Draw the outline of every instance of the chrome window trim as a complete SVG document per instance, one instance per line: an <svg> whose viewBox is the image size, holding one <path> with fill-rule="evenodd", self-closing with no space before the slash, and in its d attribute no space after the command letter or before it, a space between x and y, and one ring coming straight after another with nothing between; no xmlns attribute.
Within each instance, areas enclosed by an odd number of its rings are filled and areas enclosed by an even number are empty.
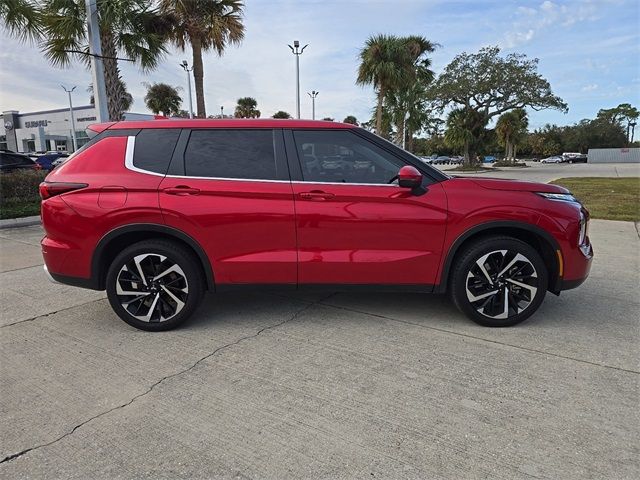
<svg viewBox="0 0 640 480"><path fill-rule="evenodd" d="M136 167L133 163L135 144L135 136L128 136L125 157L125 167L132 171L145 174L169 178L207 180L232 181L257 182L278 183L305 184L337 185L360 186L371 186L394 187L398 187L398 185L392 184L362 183L332 182L304 181L279 180L263 179L234 178L218 177L209 177L178 175L166 175L146 170Z"/></svg>
<svg viewBox="0 0 640 480"><path fill-rule="evenodd" d="M133 162L135 146L135 136L127 136L127 142L125 158L125 167L130 170L140 173L151 175L164 177L166 175L155 172L149 171L136 167Z"/></svg>
<svg viewBox="0 0 640 480"><path fill-rule="evenodd" d="M291 183L300 184L314 184L333 185L337 185L360 186L372 186L393 187L398 187L398 184L389 184L367 183L362 183L340 182L331 182L309 181L294 181Z"/></svg>

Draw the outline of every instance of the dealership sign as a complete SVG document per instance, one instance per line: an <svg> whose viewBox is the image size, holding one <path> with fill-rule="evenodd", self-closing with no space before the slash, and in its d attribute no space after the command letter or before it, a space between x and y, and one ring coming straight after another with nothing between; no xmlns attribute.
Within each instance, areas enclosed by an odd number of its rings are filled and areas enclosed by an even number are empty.
<svg viewBox="0 0 640 480"><path fill-rule="evenodd" d="M34 121L28 121L24 123L25 128L31 128L44 127L48 126L48 120L38 120Z"/></svg>

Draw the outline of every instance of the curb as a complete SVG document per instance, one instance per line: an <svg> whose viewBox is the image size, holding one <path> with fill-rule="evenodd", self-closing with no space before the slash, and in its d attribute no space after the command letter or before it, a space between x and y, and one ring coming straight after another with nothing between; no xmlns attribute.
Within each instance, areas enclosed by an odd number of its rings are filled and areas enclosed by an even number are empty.
<svg viewBox="0 0 640 480"><path fill-rule="evenodd" d="M0 229L16 228L37 225L41 224L41 220L40 216L31 216L27 217L8 219L4 219L0 220Z"/></svg>

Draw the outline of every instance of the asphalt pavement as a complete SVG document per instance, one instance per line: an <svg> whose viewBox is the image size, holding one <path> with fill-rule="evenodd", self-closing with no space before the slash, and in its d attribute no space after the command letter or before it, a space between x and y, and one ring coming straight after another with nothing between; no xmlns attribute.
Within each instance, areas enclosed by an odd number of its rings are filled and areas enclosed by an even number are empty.
<svg viewBox="0 0 640 480"><path fill-rule="evenodd" d="M152 334L133 329L117 318L102 293L48 283L44 275L38 243L43 233L39 226L0 230L0 478L121 478L348 478L635 479L640 477L640 341L640 237L634 223L594 220L590 230L596 253L591 275L583 286L557 297L549 294L537 314L516 328L490 329L477 326L458 313L445 297L416 294L227 294L209 295L193 319L181 329Z"/></svg>

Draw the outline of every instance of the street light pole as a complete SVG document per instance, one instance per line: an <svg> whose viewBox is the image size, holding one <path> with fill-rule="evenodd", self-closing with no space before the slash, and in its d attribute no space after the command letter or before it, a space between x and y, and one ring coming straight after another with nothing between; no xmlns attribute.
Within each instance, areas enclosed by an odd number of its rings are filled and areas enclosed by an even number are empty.
<svg viewBox="0 0 640 480"><path fill-rule="evenodd" d="M188 89L189 111L189 118L191 119L193 118L192 95L191 88L190 73L193 69L193 66L190 70L188 67L188 63L185 59L180 65L185 71L187 75Z"/></svg>
<svg viewBox="0 0 640 480"><path fill-rule="evenodd" d="M94 104L98 122L105 122L110 120L107 105L107 101L104 71L99 29L99 21L96 0L85 0L85 4L87 15L87 24L90 60L91 65L93 84Z"/></svg>
<svg viewBox="0 0 640 480"><path fill-rule="evenodd" d="M292 52L296 57L296 110L297 118L300 119L300 93L299 70L299 58L308 44L299 49L300 44L298 40L294 40L294 46L288 45Z"/></svg>
<svg viewBox="0 0 640 480"><path fill-rule="evenodd" d="M312 92L308 92L308 95L311 97L312 101L312 120L315 120L315 99L319 93L318 91L313 90Z"/></svg>
<svg viewBox="0 0 640 480"><path fill-rule="evenodd" d="M69 110L71 119L72 133L73 151L75 152L77 149L77 144L76 133L75 122L73 112L72 100L71 93L77 88L75 86L69 90L63 85L61 85L64 91L68 93L69 106Z"/></svg>
<svg viewBox="0 0 640 480"><path fill-rule="evenodd" d="M224 107L222 106L220 107L221 115L221 119L224 119L224 115L223 111Z"/></svg>

